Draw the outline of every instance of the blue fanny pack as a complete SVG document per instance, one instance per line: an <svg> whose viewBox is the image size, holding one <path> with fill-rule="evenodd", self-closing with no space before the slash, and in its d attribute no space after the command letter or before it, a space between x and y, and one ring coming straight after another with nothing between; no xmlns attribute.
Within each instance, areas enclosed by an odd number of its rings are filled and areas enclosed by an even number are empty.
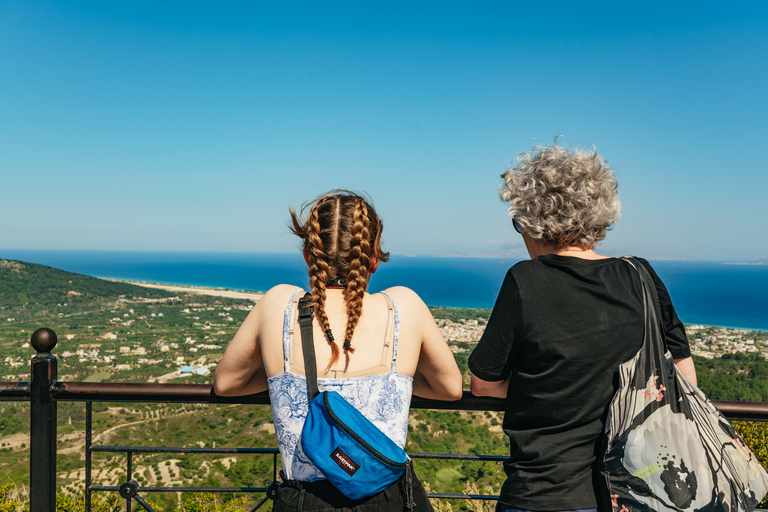
<svg viewBox="0 0 768 512"><path fill-rule="evenodd" d="M312 307L307 304L309 296L305 295L299 302L299 317L306 375L310 399L308 414L302 431L301 442L303 451L312 462L335 487L346 496L356 500L377 494L399 479L406 473L408 482L411 483L411 462L404 450L393 441L338 393L334 391L326 391L319 393L317 385L317 373L312 330ZM409 509L413 506L411 485L407 485Z"/></svg>

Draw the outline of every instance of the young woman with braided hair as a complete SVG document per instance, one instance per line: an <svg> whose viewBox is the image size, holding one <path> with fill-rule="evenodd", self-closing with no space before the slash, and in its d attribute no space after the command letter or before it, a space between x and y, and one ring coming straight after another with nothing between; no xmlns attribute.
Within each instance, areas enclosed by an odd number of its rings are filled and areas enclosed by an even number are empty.
<svg viewBox="0 0 768 512"><path fill-rule="evenodd" d="M370 277L389 256L381 247L382 222L369 202L364 197L348 191L334 190L304 205L299 215L290 210L292 231L302 239L304 257L308 267L314 316L313 326L319 389L338 392L394 441L404 448L411 394L438 400L456 400L462 395L462 378L450 351L426 306L416 293L406 287L394 287L377 294L366 293ZM215 373L214 387L217 394L226 396L250 394L269 390L277 439L281 454L283 482L273 505L274 511L352 509L357 511L406 510L404 481L396 482L379 494L357 501L349 499L329 483L302 451L300 437L309 404L297 314L297 302L306 292L292 285L278 285L265 294L246 319L226 351ZM413 495L417 511L432 509L419 481L413 479Z"/></svg>

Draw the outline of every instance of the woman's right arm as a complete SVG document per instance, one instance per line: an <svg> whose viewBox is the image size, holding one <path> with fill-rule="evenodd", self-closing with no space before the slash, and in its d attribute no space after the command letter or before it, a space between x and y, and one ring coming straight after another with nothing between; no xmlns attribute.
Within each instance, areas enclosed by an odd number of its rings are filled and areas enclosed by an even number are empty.
<svg viewBox="0 0 768 512"><path fill-rule="evenodd" d="M511 358L515 350L515 340L521 338L519 329L522 306L518 288L511 270L506 275L492 312L480 340L468 359L468 366L471 372L470 391L474 396L486 396L506 399L511 378Z"/></svg>
<svg viewBox="0 0 768 512"><path fill-rule="evenodd" d="M422 341L418 355L418 361L413 376L413 394L423 398L441 400L457 400L462 397L463 387L463 379L454 357L428 308L416 293L406 287L397 287L387 290L395 298L399 310L407 312L409 324L408 332L401 332L401 340L411 336Z"/></svg>
<svg viewBox="0 0 768 512"><path fill-rule="evenodd" d="M252 310L239 329L220 360L214 375L214 392L220 396L234 396L258 393L267 390L266 376L264 372L261 350L258 335L258 327L260 320L260 301Z"/></svg>
<svg viewBox="0 0 768 512"><path fill-rule="evenodd" d="M220 396L237 396L259 393L268 390L267 379L262 352L265 334L273 336L268 330L282 327L282 310L295 287L281 285L271 289L256 304L239 329L220 360L214 375L214 392Z"/></svg>

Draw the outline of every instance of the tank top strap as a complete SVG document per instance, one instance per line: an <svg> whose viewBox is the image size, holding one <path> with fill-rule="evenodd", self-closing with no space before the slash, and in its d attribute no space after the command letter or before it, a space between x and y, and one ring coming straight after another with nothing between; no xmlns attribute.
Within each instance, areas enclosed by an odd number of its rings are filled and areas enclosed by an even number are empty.
<svg viewBox="0 0 768 512"><path fill-rule="evenodd" d="M388 325L385 344L388 342L390 335L390 327L395 331L392 335L393 343L391 367L391 372L396 370L397 353L399 337L400 320L397 306L393 298L385 291L380 292L384 295L387 300L392 321L388 321ZM385 353L387 352L385 348Z"/></svg>
<svg viewBox="0 0 768 512"><path fill-rule="evenodd" d="M291 341L294 335L294 328L297 322L293 321L294 312L297 311L298 302L300 298L299 293L304 291L301 289L296 289L286 307L284 315L283 334L284 366L284 371L287 372L289 371Z"/></svg>

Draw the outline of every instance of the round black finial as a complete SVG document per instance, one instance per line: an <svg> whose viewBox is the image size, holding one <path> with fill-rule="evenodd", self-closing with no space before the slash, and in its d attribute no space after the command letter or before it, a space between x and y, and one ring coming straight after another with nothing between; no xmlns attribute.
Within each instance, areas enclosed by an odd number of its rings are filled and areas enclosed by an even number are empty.
<svg viewBox="0 0 768 512"><path fill-rule="evenodd" d="M122 484L119 489L119 493L122 498L126 499L130 499L136 496L138 488L138 484L136 480L131 480Z"/></svg>
<svg viewBox="0 0 768 512"><path fill-rule="evenodd" d="M50 352L57 344L57 336L55 332L48 328L39 328L31 335L31 343L38 353Z"/></svg>
<svg viewBox="0 0 768 512"><path fill-rule="evenodd" d="M275 481L272 481L268 486L266 492L266 494L269 499L276 500L278 491L280 484Z"/></svg>

